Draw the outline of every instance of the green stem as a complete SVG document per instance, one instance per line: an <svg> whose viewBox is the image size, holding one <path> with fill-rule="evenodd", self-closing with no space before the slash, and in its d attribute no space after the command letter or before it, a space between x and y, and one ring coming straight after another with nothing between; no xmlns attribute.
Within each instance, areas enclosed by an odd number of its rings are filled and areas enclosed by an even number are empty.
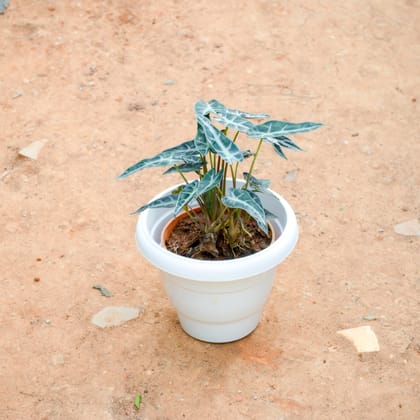
<svg viewBox="0 0 420 420"><path fill-rule="evenodd" d="M224 173L225 175L224 180L224 184L223 193L225 194L226 180L227 170L229 165L230 172L232 177L232 183L234 188L236 188L236 176L237 170L233 171L233 166L226 163L224 167ZM232 140L233 143L236 143L238 136L240 132L241 131L237 130ZM236 169L238 165L238 161L236 164Z"/></svg>
<svg viewBox="0 0 420 420"><path fill-rule="evenodd" d="M252 174L256 161L257 158L263 142L263 139L260 139L257 149L255 153L249 170L247 179L245 184L243 188L245 189L248 187Z"/></svg>
<svg viewBox="0 0 420 420"><path fill-rule="evenodd" d="M177 171L182 178L186 184L189 184L189 181L188 180L182 172L180 171L178 166L176 164L175 167Z"/></svg>
<svg viewBox="0 0 420 420"><path fill-rule="evenodd" d="M224 207L217 218L216 219L212 224L210 230L213 232L219 232L227 223L229 219L224 219L223 221L224 214L225 216L226 211L228 211L228 208Z"/></svg>
<svg viewBox="0 0 420 420"><path fill-rule="evenodd" d="M237 175L239 167L239 162L236 162L235 167L233 178L233 187L236 188L236 183Z"/></svg>
<svg viewBox="0 0 420 420"><path fill-rule="evenodd" d="M200 155L202 160L203 166L203 175L204 175L208 172L207 163L205 156Z"/></svg>
<svg viewBox="0 0 420 420"><path fill-rule="evenodd" d="M220 156L217 156L217 161L216 170L217 174L220 170L221 168L221 163L222 161Z"/></svg>
<svg viewBox="0 0 420 420"><path fill-rule="evenodd" d="M235 134L235 135L232 141L234 142L232 143L236 143L236 141L240 132L239 129Z"/></svg>
<svg viewBox="0 0 420 420"><path fill-rule="evenodd" d="M215 166L215 157L211 151L208 152L208 153L210 165L211 168L214 168Z"/></svg>
<svg viewBox="0 0 420 420"><path fill-rule="evenodd" d="M236 188L236 178L238 163L236 163L236 165L235 170L234 170L232 165L229 165L230 171L232 178L232 182L233 188Z"/></svg>
<svg viewBox="0 0 420 420"><path fill-rule="evenodd" d="M227 163L224 163L223 166L223 170L222 187L222 195L224 196L226 193L226 184L227 178L228 168L229 166L232 172L232 166Z"/></svg>

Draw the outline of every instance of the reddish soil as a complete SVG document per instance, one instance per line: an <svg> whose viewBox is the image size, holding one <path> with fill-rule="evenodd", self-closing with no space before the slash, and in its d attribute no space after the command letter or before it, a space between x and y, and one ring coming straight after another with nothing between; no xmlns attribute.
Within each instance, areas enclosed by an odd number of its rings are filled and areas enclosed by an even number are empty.
<svg viewBox="0 0 420 420"><path fill-rule="evenodd" d="M203 214L200 211L193 219L185 213L180 215L169 224L164 235L166 248L175 254L196 259L207 260L221 260L244 257L265 249L271 242L272 235L270 229L267 235L259 229L257 223L252 219L244 215L243 221L247 234L244 233L238 237L237 242L239 245L232 248L222 232L216 233L205 233L205 225L207 221Z"/></svg>
<svg viewBox="0 0 420 420"><path fill-rule="evenodd" d="M92 420L96 419L420 419L420 237L395 234L393 225L420 216L419 114L420 82L420 4L417 0L313 1L256 0L251 2L165 0L154 2L125 0L55 1L11 0L5 14L0 15L0 285L0 419ZM214 98L231 107L254 112L266 112L278 119L325 122L325 128L295 138L305 153L290 152L286 162L264 147L255 176L272 180L272 188L287 198L299 217L300 239L294 254L281 266L259 327L248 337L232 344L214 345L196 341L184 333L159 281L159 273L138 254L134 240L135 218L128 214L179 179L155 169L118 182L114 178L133 162L195 136L193 101ZM141 316L121 326L102 330L91 323L91 317L105 306L143 307ZM359 354L351 342L336 333L340 329L370 325L379 339L380 352ZM17 156L19 150L35 140L47 140L36 161ZM92 285L103 284L114 296L106 298ZM136 394L143 395L139 411L133 405Z"/></svg>

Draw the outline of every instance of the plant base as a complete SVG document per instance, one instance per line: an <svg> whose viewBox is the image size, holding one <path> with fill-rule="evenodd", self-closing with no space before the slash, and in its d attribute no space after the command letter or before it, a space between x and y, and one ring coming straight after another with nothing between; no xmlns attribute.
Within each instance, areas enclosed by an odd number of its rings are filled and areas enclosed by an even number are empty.
<svg viewBox="0 0 420 420"><path fill-rule="evenodd" d="M180 214L174 219L170 220L163 230L162 235L162 246L164 246L170 251L178 255L190 258L213 261L218 260L226 260L248 256L267 248L274 240L274 235L270 224L268 221L269 231L269 236L261 231L254 220L244 220L244 224L247 231L252 237L244 235L241 238L241 246L237 246L233 250L224 239L223 235L217 236L212 240L207 240L199 225L184 212ZM204 216L201 212L201 208L197 207L190 211L195 212L195 217L198 223L204 223Z"/></svg>

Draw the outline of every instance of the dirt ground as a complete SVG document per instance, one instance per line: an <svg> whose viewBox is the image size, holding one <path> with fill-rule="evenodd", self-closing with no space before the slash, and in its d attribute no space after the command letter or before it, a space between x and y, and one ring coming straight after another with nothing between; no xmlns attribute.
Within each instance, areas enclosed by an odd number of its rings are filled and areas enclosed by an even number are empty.
<svg viewBox="0 0 420 420"><path fill-rule="evenodd" d="M0 19L0 265L0 419L9 419L363 419L420 419L420 238L395 234L394 225L420 216L420 146L419 123L420 81L420 2L416 0L379 0L335 2L325 0L185 1L92 0L88 1L13 0ZM325 122L323 129L294 138L306 151L288 154L289 161L280 160L268 147L264 149L255 175L272 179L272 187L291 203L299 218L300 240L292 256L281 266L259 327L247 339L218 346L197 341L184 334L160 284L159 273L140 256L133 241L136 218L128 213L179 179L155 169L118 182L114 178L130 164L195 135L193 102L214 98L232 107L254 112L266 112L278 119ZM91 323L92 316L106 306L142 307L141 316L119 327L100 329ZM366 325L372 326L380 345L380 352L358 354L353 344L336 331ZM37 140L47 140L36 161L17 156L20 149ZM91 286L100 283L114 294L107 299ZM137 394L143 395L139 411L132 404Z"/></svg>

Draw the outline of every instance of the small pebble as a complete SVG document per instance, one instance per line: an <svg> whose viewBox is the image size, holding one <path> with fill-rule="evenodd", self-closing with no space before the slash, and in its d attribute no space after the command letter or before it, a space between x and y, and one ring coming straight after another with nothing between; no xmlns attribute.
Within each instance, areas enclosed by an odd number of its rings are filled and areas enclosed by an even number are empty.
<svg viewBox="0 0 420 420"><path fill-rule="evenodd" d="M371 155L373 154L373 150L371 146L367 144L362 144L359 148L359 149L363 154L367 155Z"/></svg>
<svg viewBox="0 0 420 420"><path fill-rule="evenodd" d="M420 223L419 219L414 219L395 225L394 226L394 231L398 234L406 236L420 236Z"/></svg>
<svg viewBox="0 0 420 420"><path fill-rule="evenodd" d="M16 99L22 96L23 96L23 92L19 90L17 90L12 98L12 99Z"/></svg>
<svg viewBox="0 0 420 420"><path fill-rule="evenodd" d="M139 315L139 311L137 308L125 307L105 307L100 311L93 316L91 322L95 325L101 328L109 327L114 326L118 326L130 320L137 318Z"/></svg>
<svg viewBox="0 0 420 420"><path fill-rule="evenodd" d="M376 335L370 326L363 326L359 327L353 328L337 331L337 333L343 336L353 343L358 353L375 352L379 351L380 349L377 337Z"/></svg>
<svg viewBox="0 0 420 420"><path fill-rule="evenodd" d="M40 151L44 146L47 142L46 138L41 140L38 140L33 142L27 146L19 150L19 155L35 160L37 159Z"/></svg>
<svg viewBox="0 0 420 420"><path fill-rule="evenodd" d="M105 287L101 285L97 284L98 285L94 285L93 288L99 290L103 296L107 297L111 297L112 295L112 293Z"/></svg>
<svg viewBox="0 0 420 420"><path fill-rule="evenodd" d="M128 110L131 111L140 111L145 109L145 106L139 103L130 103L128 106Z"/></svg>
<svg viewBox="0 0 420 420"><path fill-rule="evenodd" d="M371 321L376 320L378 319L376 315L372 314L369 314L364 316L363 315L362 319L367 321Z"/></svg>

